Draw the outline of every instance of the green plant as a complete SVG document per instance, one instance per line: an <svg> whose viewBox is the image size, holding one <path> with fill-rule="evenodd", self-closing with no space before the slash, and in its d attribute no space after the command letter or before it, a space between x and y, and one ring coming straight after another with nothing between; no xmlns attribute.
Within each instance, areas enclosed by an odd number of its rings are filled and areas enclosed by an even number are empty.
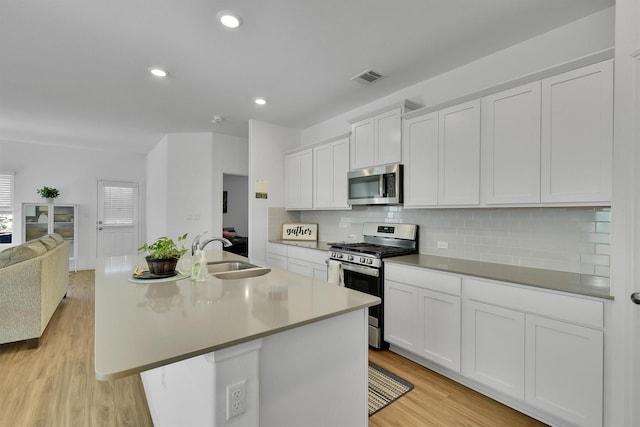
<svg viewBox="0 0 640 427"><path fill-rule="evenodd" d="M59 192L56 188L52 188L45 186L41 188L36 190L39 195L43 198L47 199L50 198L54 198L58 197L60 193Z"/></svg>
<svg viewBox="0 0 640 427"><path fill-rule="evenodd" d="M177 238L178 242L177 244L171 239L167 237L161 237L151 244L150 245L146 243L139 248L138 251L146 251L149 257L156 259L179 258L187 252L187 250L184 244L186 240L187 234L186 232L185 234Z"/></svg>

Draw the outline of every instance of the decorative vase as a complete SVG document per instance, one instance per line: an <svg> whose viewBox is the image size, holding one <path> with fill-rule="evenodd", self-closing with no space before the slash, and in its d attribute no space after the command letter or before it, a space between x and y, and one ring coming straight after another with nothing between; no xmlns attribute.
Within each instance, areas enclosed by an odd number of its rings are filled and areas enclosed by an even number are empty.
<svg viewBox="0 0 640 427"><path fill-rule="evenodd" d="M146 259L149 270L151 274L161 276L165 276L173 274L175 272L177 264L179 257L165 258L157 259L147 255Z"/></svg>
<svg viewBox="0 0 640 427"><path fill-rule="evenodd" d="M51 204L53 204L55 199L53 198L47 198L45 199L46 203Z"/></svg>

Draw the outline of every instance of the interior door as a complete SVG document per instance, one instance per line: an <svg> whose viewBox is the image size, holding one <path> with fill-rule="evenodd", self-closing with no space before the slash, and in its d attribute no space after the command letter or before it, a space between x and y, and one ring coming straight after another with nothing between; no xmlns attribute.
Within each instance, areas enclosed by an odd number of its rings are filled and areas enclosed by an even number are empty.
<svg viewBox="0 0 640 427"><path fill-rule="evenodd" d="M97 209L96 240L97 244L96 257L102 257L135 254L139 245L139 191L138 184L133 182L126 182L106 181L98 180Z"/></svg>

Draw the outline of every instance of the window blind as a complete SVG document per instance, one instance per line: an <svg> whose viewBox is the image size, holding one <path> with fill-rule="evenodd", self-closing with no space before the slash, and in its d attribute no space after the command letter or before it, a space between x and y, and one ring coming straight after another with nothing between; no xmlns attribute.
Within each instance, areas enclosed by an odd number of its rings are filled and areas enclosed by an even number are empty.
<svg viewBox="0 0 640 427"><path fill-rule="evenodd" d="M104 201L103 199L104 212L103 225L108 226L134 225L134 208L135 196L134 189L130 187L104 186Z"/></svg>
<svg viewBox="0 0 640 427"><path fill-rule="evenodd" d="M6 173L0 173L0 210L13 210L13 189L14 175Z"/></svg>

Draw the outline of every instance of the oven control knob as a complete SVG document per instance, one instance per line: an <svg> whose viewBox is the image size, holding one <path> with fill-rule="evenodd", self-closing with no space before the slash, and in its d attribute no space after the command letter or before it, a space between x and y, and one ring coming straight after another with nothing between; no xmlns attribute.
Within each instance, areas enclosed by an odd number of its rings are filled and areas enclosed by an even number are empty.
<svg viewBox="0 0 640 427"><path fill-rule="evenodd" d="M361 257L359 261L361 262L359 263L365 263L366 262L364 257Z"/></svg>
<svg viewBox="0 0 640 427"><path fill-rule="evenodd" d="M347 259L348 261L352 261L354 260L354 256L352 255L348 255Z"/></svg>
<svg viewBox="0 0 640 427"><path fill-rule="evenodd" d="M371 259L367 259L366 262L368 264L372 264L373 260Z"/></svg>

